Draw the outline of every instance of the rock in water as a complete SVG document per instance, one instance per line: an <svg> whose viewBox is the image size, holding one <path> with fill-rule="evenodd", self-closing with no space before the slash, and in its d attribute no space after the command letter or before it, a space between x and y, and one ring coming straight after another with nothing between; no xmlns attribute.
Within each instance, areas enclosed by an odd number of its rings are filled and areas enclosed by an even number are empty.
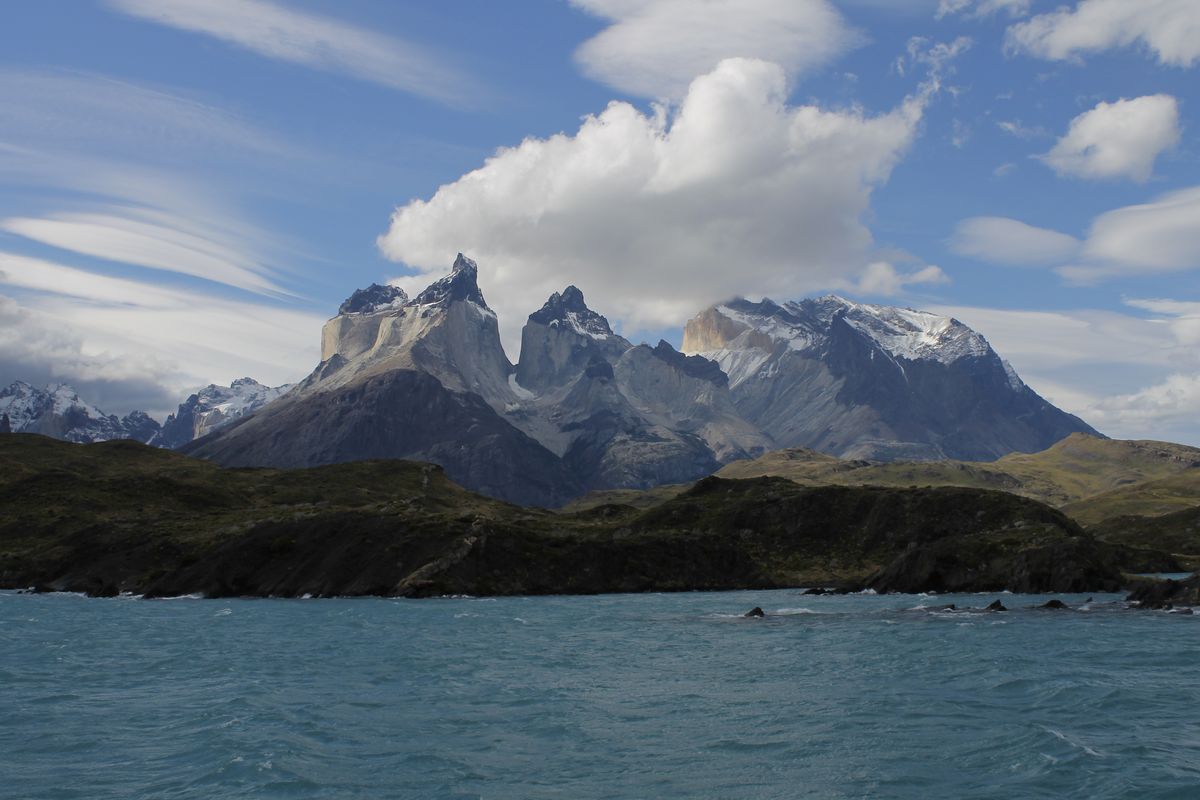
<svg viewBox="0 0 1200 800"><path fill-rule="evenodd" d="M1053 610L1064 610L1070 608L1060 600L1056 599L1052 599L1038 607L1042 609Z"/></svg>
<svg viewBox="0 0 1200 800"><path fill-rule="evenodd" d="M985 611L992 612L1006 612L1008 609L998 600L996 600L984 608Z"/></svg>
<svg viewBox="0 0 1200 800"><path fill-rule="evenodd" d="M762 608L756 606L745 614L743 616L747 618L762 618L766 616Z"/></svg>

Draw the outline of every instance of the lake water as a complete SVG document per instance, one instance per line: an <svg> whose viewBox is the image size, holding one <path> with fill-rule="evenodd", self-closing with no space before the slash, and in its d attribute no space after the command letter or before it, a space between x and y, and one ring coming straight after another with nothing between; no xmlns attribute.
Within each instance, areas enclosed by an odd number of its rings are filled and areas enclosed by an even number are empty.
<svg viewBox="0 0 1200 800"><path fill-rule="evenodd" d="M776 591L623 596L424 600L99 600L67 595L0 595L0 797L6 798L781 798L1200 798L1200 616L1124 610L1118 596L1097 596L1086 611L1029 611L1047 598L1012 595L811 597ZM982 606L998 597L1012 610L1005 614L938 613L913 607L937 603ZM753 621L739 616L755 605L775 616Z"/></svg>

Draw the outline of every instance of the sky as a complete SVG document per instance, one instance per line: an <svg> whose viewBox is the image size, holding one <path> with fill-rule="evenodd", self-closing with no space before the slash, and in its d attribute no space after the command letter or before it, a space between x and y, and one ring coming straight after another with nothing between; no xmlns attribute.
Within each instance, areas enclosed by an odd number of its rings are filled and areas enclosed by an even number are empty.
<svg viewBox="0 0 1200 800"><path fill-rule="evenodd" d="M950 314L981 332L1037 392L1111 436L1200 443L1200 3L1190 0L529 0L513 4L482 0L76 0L9 4L0 31L0 384L68 382L109 414L143 409L161 418L196 387L248 375L271 385L302 379L319 360L320 327L354 289L381 281L416 290L447 272L458 251L474 258L511 359L517 359L520 327L552 292L574 283L627 339L680 343L682 323L706 306L736 296L794 299L826 293Z"/></svg>

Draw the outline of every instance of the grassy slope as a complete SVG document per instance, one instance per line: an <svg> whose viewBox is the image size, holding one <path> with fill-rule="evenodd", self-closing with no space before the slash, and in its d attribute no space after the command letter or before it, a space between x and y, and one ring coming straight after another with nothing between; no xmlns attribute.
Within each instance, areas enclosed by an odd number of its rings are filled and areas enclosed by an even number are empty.
<svg viewBox="0 0 1200 800"><path fill-rule="evenodd" d="M771 474L807 485L959 486L1007 491L1068 509L1077 520L1090 524L1117 513L1151 515L1163 513L1200 503L1200 449L1160 442L1107 440L1075 433L1045 451L1034 454L1014 454L993 462L908 462L888 463L842 462L825 455L804 450L774 452L752 461L733 462L718 473L721 477L744 478Z"/></svg>
<svg viewBox="0 0 1200 800"><path fill-rule="evenodd" d="M712 477L647 510L610 505L572 514L520 508L472 494L451 483L437 467L401 461L362 462L301 470L228 469L127 441L78 446L35 436L8 435L0 440L0 585L21 586L37 583L98 593L128 590L168 594L201 591L211 594L499 594L789 586L836 580L860 581L901 553L936 541L956 565L939 573L990 588L1030 579L1030 570L1013 572L1013 553L1069 545L1079 551L1079 569L1063 569L1100 585L1113 568L1065 516L1043 505L1002 493L949 488L916 490L872 487L805 488L776 477L733 482ZM1064 574L1042 571L1031 579L1049 591ZM970 536L990 542L987 553L976 550Z"/></svg>

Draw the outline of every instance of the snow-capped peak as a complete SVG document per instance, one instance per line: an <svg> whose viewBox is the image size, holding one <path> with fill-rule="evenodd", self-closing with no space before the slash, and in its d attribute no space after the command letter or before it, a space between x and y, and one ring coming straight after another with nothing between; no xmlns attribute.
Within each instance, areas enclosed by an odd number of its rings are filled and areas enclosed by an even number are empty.
<svg viewBox="0 0 1200 800"><path fill-rule="evenodd" d="M607 339L614 335L606 318L587 307L583 293L573 285L569 285L562 293L554 292L540 310L530 315L529 321L549 327L558 327L570 330L577 334L595 339Z"/></svg>

